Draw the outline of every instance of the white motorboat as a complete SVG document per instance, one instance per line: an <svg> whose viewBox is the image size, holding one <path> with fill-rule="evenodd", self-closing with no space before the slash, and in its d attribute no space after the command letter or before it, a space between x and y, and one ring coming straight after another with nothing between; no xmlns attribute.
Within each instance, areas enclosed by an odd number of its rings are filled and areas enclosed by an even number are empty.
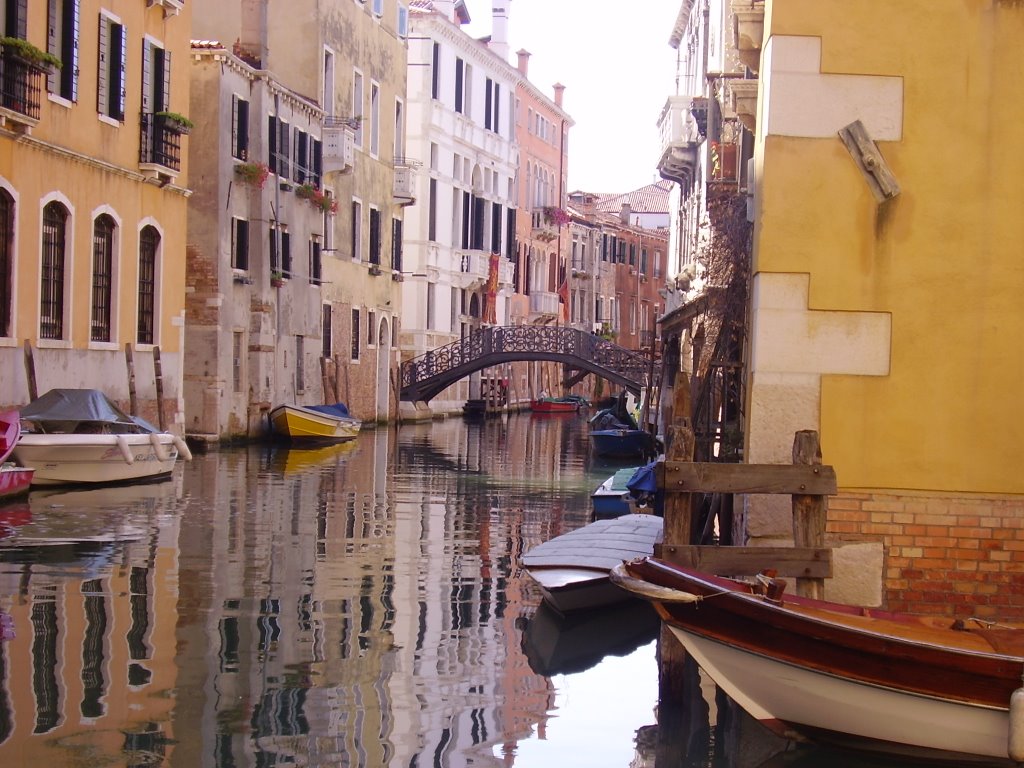
<svg viewBox="0 0 1024 768"><path fill-rule="evenodd" d="M48 392L21 410L23 430L12 454L21 465L35 467L32 486L85 483L92 484L126 482L153 479L169 474L179 456L189 460L192 454L181 438L166 432L160 432L144 421L125 414L100 391L86 389L56 389Z"/></svg>

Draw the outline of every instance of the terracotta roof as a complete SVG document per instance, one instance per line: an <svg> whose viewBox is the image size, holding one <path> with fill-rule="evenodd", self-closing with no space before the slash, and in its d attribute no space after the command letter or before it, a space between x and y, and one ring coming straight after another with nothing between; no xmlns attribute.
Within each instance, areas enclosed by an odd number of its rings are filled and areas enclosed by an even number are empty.
<svg viewBox="0 0 1024 768"><path fill-rule="evenodd" d="M600 212L617 213L621 211L623 203L628 203L633 213L669 213L669 193L671 189L672 182L662 180L629 192L615 195L600 195L596 207Z"/></svg>

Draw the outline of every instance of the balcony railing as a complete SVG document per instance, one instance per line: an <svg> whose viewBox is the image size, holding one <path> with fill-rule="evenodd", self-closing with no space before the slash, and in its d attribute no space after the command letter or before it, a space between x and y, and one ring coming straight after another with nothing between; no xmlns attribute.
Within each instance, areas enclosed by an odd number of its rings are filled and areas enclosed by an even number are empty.
<svg viewBox="0 0 1024 768"><path fill-rule="evenodd" d="M557 293L534 291L530 293L530 310L532 314L553 316L558 314L559 310L559 299Z"/></svg>
<svg viewBox="0 0 1024 768"><path fill-rule="evenodd" d="M323 173L336 172L347 172L352 170L354 166L354 145L355 129L359 124L357 120L338 116L324 118L322 133L323 143Z"/></svg>
<svg viewBox="0 0 1024 768"><path fill-rule="evenodd" d="M704 122L704 130L706 130L707 108L707 100L702 97L677 96L669 97L662 111L658 124L662 147L662 153L658 165L659 172L664 179L687 185L693 177L698 160L698 151L701 141L701 117Z"/></svg>
<svg viewBox="0 0 1024 768"><path fill-rule="evenodd" d="M4 115L27 125L35 125L40 117L40 108L43 89L42 83L45 73L44 69L18 56L12 48L5 46L0 57L0 106L4 111Z"/></svg>
<svg viewBox="0 0 1024 768"><path fill-rule="evenodd" d="M489 270L489 254L482 251L457 251L459 262L459 271L464 274L468 275L475 280L484 281L488 278Z"/></svg>
<svg viewBox="0 0 1024 768"><path fill-rule="evenodd" d="M404 206L415 204L414 183L415 171L420 165L419 161L397 156L394 161L394 179L393 200L397 205Z"/></svg>
<svg viewBox="0 0 1024 768"><path fill-rule="evenodd" d="M140 164L144 170L168 170L176 173L180 171L181 142L181 130L175 123L161 115L143 112L140 116Z"/></svg>

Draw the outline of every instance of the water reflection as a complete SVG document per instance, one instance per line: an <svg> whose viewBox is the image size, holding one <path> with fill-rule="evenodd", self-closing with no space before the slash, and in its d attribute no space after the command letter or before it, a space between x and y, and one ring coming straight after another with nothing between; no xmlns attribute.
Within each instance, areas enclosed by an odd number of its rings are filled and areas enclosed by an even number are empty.
<svg viewBox="0 0 1024 768"><path fill-rule="evenodd" d="M540 595L517 564L524 550L590 522L590 492L617 467L590 458L585 416L536 420L525 415L466 424L460 420L364 431L352 444L314 449L254 446L198 455L164 483L116 488L33 492L22 506L0 508L0 765L261 766L518 766L559 764L552 746L570 730L597 755L634 754L635 732L653 721L656 689L650 616L640 604L613 622L606 616L555 623L541 606ZM711 765L707 716L691 764ZM597 730L581 708L597 706L616 716ZM679 750L658 765L683 765ZM625 703L623 690L635 691L638 703Z"/></svg>

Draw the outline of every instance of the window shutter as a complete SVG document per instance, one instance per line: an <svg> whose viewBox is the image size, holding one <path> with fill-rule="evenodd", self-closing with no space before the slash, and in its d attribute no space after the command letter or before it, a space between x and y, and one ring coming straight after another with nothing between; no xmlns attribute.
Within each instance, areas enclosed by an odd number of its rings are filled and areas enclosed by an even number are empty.
<svg viewBox="0 0 1024 768"><path fill-rule="evenodd" d="M283 121L279 121L280 134L279 143L279 175L283 178L287 178L289 174L290 140L290 125Z"/></svg>
<svg viewBox="0 0 1024 768"><path fill-rule="evenodd" d="M461 58L456 58L455 67L455 111L461 114L463 107L463 62Z"/></svg>
<svg viewBox="0 0 1024 768"><path fill-rule="evenodd" d="M500 92L500 87L498 83L494 83L494 92L493 107L494 113L492 123L492 128L496 133L500 134L500 100L499 96Z"/></svg>
<svg viewBox="0 0 1024 768"><path fill-rule="evenodd" d="M292 262L290 242L290 233L286 231L281 231L281 246L282 270L283 274L290 276L292 269Z"/></svg>
<svg viewBox="0 0 1024 768"><path fill-rule="evenodd" d="M236 219L237 230L236 245L236 268L243 270L248 270L249 259L248 258L248 238L248 221L241 219Z"/></svg>
<svg viewBox="0 0 1024 768"><path fill-rule="evenodd" d="M322 183L322 141L314 139L312 143L312 167L314 178L314 183L319 187Z"/></svg>
<svg viewBox="0 0 1024 768"><path fill-rule="evenodd" d="M240 133L239 112L240 98L236 95L232 93L231 116L231 145L233 157L240 158L240 146L239 137Z"/></svg>
<svg viewBox="0 0 1024 768"><path fill-rule="evenodd" d="M65 31L65 35L70 35L71 40L70 45L65 41L64 49L71 53L71 61L63 63L62 76L67 84L67 94L73 102L77 102L78 86L79 51L80 29L80 21L81 15L80 0L73 0L71 12ZM68 70L65 74L64 70Z"/></svg>
<svg viewBox="0 0 1024 768"><path fill-rule="evenodd" d="M163 81L161 91L159 95L159 102L156 106L158 111L169 110L171 107L171 95L170 91L171 83L171 62L172 56L171 52L161 48L157 48L157 54L158 58L161 62L162 66Z"/></svg>
<svg viewBox="0 0 1024 768"><path fill-rule="evenodd" d="M16 11L17 17L15 21L15 32L14 36L23 39L27 39L27 10L28 0L17 0L17 9Z"/></svg>
<svg viewBox="0 0 1024 768"><path fill-rule="evenodd" d="M248 160L249 138L249 101L240 98L238 103L237 124L237 137L238 157L243 160Z"/></svg>
<svg viewBox="0 0 1024 768"><path fill-rule="evenodd" d="M48 0L47 39L47 51L54 56L60 57L57 32L58 19L57 14L57 0ZM47 73L47 90L52 93L57 91L59 82L60 70L54 71L52 70Z"/></svg>
<svg viewBox="0 0 1024 768"><path fill-rule="evenodd" d="M487 77L485 84L485 129L492 129L492 81Z"/></svg>
<svg viewBox="0 0 1024 768"><path fill-rule="evenodd" d="M141 96L142 112L145 114L151 114L155 111L153 107L151 93L152 95L153 63L152 43L147 40L143 40Z"/></svg>
<svg viewBox="0 0 1024 768"><path fill-rule="evenodd" d="M279 271L278 230L272 225L269 230L269 242L270 264L270 268L272 272Z"/></svg>
<svg viewBox="0 0 1024 768"><path fill-rule="evenodd" d="M125 116L126 90L126 71L127 37L126 28L120 24L115 27L117 32L116 39L118 47L118 55L116 61L119 62L117 72L118 74L116 91L117 99L116 119L123 121Z"/></svg>
<svg viewBox="0 0 1024 768"><path fill-rule="evenodd" d="M99 15L98 42L98 67L97 90L97 111L104 115L108 114L109 105L108 96L110 67L109 62L110 52L109 37L110 27L106 17Z"/></svg>

